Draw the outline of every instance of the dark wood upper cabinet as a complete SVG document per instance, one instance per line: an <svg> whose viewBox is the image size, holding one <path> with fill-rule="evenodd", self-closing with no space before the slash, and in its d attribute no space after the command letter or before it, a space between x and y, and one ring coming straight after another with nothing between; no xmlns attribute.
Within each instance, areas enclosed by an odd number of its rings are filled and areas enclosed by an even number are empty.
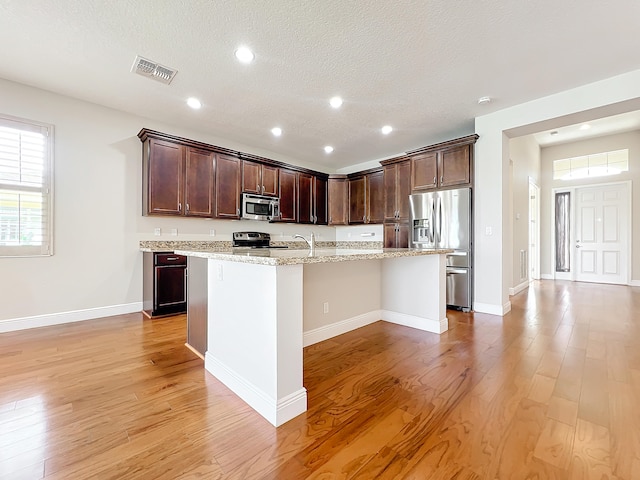
<svg viewBox="0 0 640 480"><path fill-rule="evenodd" d="M270 196L277 196L279 187L279 168L274 166L266 165L262 165L262 194Z"/></svg>
<svg viewBox="0 0 640 480"><path fill-rule="evenodd" d="M216 159L215 174L215 218L236 219L240 218L241 178L241 162L239 158L223 154L218 154Z"/></svg>
<svg viewBox="0 0 640 480"><path fill-rule="evenodd" d="M367 209L367 219L366 223L383 223L384 219L384 196L383 171L382 170L366 175L367 183L366 207Z"/></svg>
<svg viewBox="0 0 640 480"><path fill-rule="evenodd" d="M362 175L357 175L348 179L349 187L349 224L378 223L383 223L384 219L384 178L383 170L371 171Z"/></svg>
<svg viewBox="0 0 640 480"><path fill-rule="evenodd" d="M428 153L420 154L413 157L411 161L412 163L411 186L411 190L421 190L437 188L438 184L438 152L430 152Z"/></svg>
<svg viewBox="0 0 640 480"><path fill-rule="evenodd" d="M315 219L314 223L322 225L326 225L328 222L328 209L327 204L328 200L327 196L328 182L327 180L316 176L314 179L314 191L313 195L314 205L314 213Z"/></svg>
<svg viewBox="0 0 640 480"><path fill-rule="evenodd" d="M468 144L463 146L441 151L439 168L440 174L440 186L445 187L455 185L465 185L470 183L471 167L471 163L470 148Z"/></svg>
<svg viewBox="0 0 640 480"><path fill-rule="evenodd" d="M366 198L366 176L361 176L363 177L350 178L348 182L349 214L349 224L361 224L366 223L366 210L365 206Z"/></svg>
<svg viewBox="0 0 640 480"><path fill-rule="evenodd" d="M151 138L143 146L143 176L144 190L146 194L143 198L143 214L168 215L181 215L183 207L185 146L157 139Z"/></svg>
<svg viewBox="0 0 640 480"><path fill-rule="evenodd" d="M471 186L473 182L473 146L478 138L477 134L433 145L406 153L411 159L411 190L416 191L467 185Z"/></svg>
<svg viewBox="0 0 640 480"><path fill-rule="evenodd" d="M279 180L280 215L280 220L284 222L297 222L297 213L296 209L297 205L297 176L295 171L284 169L280 169Z"/></svg>
<svg viewBox="0 0 640 480"><path fill-rule="evenodd" d="M313 200L313 183L314 177L311 175L303 173L298 173L298 198L297 202L298 214L298 223L314 223Z"/></svg>
<svg viewBox="0 0 640 480"><path fill-rule="evenodd" d="M185 168L186 174L185 206L184 210L186 215L191 216L196 216L211 217L213 213L214 171L214 164L215 154L212 152L187 147Z"/></svg>
<svg viewBox="0 0 640 480"><path fill-rule="evenodd" d="M327 200L328 208L328 225L347 225L349 220L348 215L349 210L347 206L348 200L348 181L346 177L342 178L328 178L328 196Z"/></svg>
<svg viewBox="0 0 640 480"><path fill-rule="evenodd" d="M242 160L242 192L273 196L278 196L278 178L279 168L274 166L262 164L247 160Z"/></svg>

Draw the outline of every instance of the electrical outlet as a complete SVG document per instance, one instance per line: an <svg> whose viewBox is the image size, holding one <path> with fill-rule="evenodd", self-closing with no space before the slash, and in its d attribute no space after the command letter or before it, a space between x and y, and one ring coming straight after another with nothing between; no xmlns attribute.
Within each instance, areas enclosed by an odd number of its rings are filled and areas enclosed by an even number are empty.
<svg viewBox="0 0 640 480"><path fill-rule="evenodd" d="M329 304L328 302L324 302L323 305L323 313L325 314L329 313Z"/></svg>
<svg viewBox="0 0 640 480"><path fill-rule="evenodd" d="M172 228L171 231L171 235L173 236L177 236L178 234L178 229L176 228Z"/></svg>
<svg viewBox="0 0 640 480"><path fill-rule="evenodd" d="M160 236L161 234L161 228L154 228L154 235L156 236Z"/></svg>
<svg viewBox="0 0 640 480"><path fill-rule="evenodd" d="M492 236L492 228L491 226L487 226L486 228L485 226L485 235L488 236Z"/></svg>
<svg viewBox="0 0 640 480"><path fill-rule="evenodd" d="M217 278L219 281L223 281L223 266L220 264L218 264L217 267Z"/></svg>
<svg viewBox="0 0 640 480"><path fill-rule="evenodd" d="M213 237L214 235L215 237L216 232L215 234L215 229L210 229L209 235Z"/></svg>

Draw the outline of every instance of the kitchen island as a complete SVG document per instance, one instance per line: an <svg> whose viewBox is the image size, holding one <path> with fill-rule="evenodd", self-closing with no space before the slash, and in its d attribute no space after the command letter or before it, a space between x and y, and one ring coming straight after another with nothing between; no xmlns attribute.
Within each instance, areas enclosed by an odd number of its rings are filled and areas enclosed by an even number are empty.
<svg viewBox="0 0 640 480"><path fill-rule="evenodd" d="M276 427L307 410L307 397L303 382L303 346L311 342L304 342L303 323L305 297L312 294L303 290L304 270L313 275L312 266L316 264L347 264L351 272L374 262L379 274L374 278L378 284L368 295L377 298L380 309L357 316L356 321L371 323L373 317L441 334L448 328L445 300L445 255L449 250L372 249L323 248L312 251L291 249L233 250L220 251L176 249L176 254L207 258L208 307L208 347L205 357L205 368ZM361 325L351 320L343 322L343 332ZM341 333L334 328L319 329L327 339L326 333Z"/></svg>

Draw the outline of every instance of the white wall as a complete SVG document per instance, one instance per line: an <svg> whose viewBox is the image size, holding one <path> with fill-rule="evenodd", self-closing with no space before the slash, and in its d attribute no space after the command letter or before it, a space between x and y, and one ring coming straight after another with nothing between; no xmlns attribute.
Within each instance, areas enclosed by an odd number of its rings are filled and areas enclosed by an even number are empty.
<svg viewBox="0 0 640 480"><path fill-rule="evenodd" d="M541 150L542 161L541 216L541 273L546 276L553 275L554 265L552 254L553 249L552 212L552 189L557 188L632 180L632 206L640 205L640 131L625 133L594 138L582 141L546 147ZM552 164L555 160L611 151L629 148L629 171L617 175L590 179L562 180L553 180ZM632 207L632 252L640 252L640 209ZM632 255L632 273L631 278L634 284L640 283L640 255Z"/></svg>
<svg viewBox="0 0 640 480"><path fill-rule="evenodd" d="M474 307L476 311L502 315L510 310L509 294L508 290L512 275L513 246L510 242L510 210L509 145L507 139L529 134L550 128L557 128L616 114L640 109L640 69L631 72L488 114L475 118L475 129L479 137L475 149L475 246Z"/></svg>
<svg viewBox="0 0 640 480"><path fill-rule="evenodd" d="M529 253L529 179L540 186L540 147L532 136L523 136L509 140L509 148L511 163L511 212L510 219L512 227L512 242L513 250L511 287L516 287L528 280L529 276L521 279L520 260L520 251L523 250Z"/></svg>
<svg viewBox="0 0 640 480"><path fill-rule="evenodd" d="M88 103L0 79L0 113L55 125L54 178L55 198L54 255L50 257L26 258L0 258L0 331L18 328L26 322L31 325L77 320L116 313L142 310L142 256L138 248L139 240L231 239L231 231L256 229L276 234L276 240L314 231L320 240L335 240L335 228L269 224L265 222L149 217L142 217L142 145L137 136L141 128L148 128L245 152L265 155L246 146L231 144L221 139ZM167 234L170 228L177 228L180 235L155 237L152 230L158 226ZM216 229L216 237L209 237L210 229ZM46 318L25 318L44 315Z"/></svg>

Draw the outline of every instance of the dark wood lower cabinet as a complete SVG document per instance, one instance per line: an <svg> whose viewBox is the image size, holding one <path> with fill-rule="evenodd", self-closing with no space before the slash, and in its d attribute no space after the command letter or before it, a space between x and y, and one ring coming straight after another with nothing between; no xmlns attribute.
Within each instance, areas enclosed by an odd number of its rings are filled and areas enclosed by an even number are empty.
<svg viewBox="0 0 640 480"><path fill-rule="evenodd" d="M176 314L187 312L187 260L185 256L176 255L171 252L144 252L143 257L143 308L146 314L151 317Z"/></svg>

